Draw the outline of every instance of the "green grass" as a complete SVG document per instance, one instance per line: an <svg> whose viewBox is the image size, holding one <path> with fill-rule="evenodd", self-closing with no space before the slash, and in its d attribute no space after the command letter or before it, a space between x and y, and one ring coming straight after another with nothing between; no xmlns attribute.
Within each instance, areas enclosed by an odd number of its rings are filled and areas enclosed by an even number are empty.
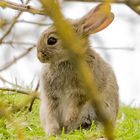
<svg viewBox="0 0 140 140"><path fill-rule="evenodd" d="M34 106L33 104L33 109L30 113L28 110L30 104L29 103L29 96L22 95L16 94L6 94L0 93L0 140L17 140L17 134L20 133L16 131L14 122L18 122L23 128L24 135L25 135L27 140L62 140L60 139L67 140L93 140L93 138L97 138L103 136L103 133L101 129L97 128L93 124L90 130L77 130L68 134L64 134L62 131L62 135L58 137L47 137L44 132L40 125L39 116L39 100L36 100ZM117 126L115 132L116 140L140 140L140 109L138 108L131 108L126 106L122 106L120 109L118 117ZM4 116L2 117L3 111L2 113L1 107L2 109L2 103L4 103L9 106L8 107L8 113L10 112L9 110L12 110L12 113L8 114L13 120L12 121L8 121Z"/></svg>

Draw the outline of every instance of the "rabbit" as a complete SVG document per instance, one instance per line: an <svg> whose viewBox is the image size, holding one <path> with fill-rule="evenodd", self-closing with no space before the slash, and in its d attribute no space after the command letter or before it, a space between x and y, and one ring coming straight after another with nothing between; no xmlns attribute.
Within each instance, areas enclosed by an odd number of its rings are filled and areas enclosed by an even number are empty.
<svg viewBox="0 0 140 140"><path fill-rule="evenodd" d="M43 32L37 44L37 56L39 60L43 63L43 65L40 77L40 97L41 101L40 110L40 118L42 126L48 135L57 135L61 134L63 127L66 133L74 130L79 128L81 126L85 127L85 128L90 126L93 120L96 121L100 121L91 102L91 99L89 99L86 92L78 78L78 73L74 70L74 66L72 65L67 53L67 52L63 47L62 42L57 33L56 29L54 24L47 29ZM117 117L119 105L119 97L118 92L119 88L116 79L115 75L110 65L93 49L92 50L89 43L86 49L85 54L86 61L90 68L95 78L96 83L99 91L102 97L102 102L111 117L112 123L114 125ZM89 42L88 37L90 35L100 31L105 28L113 21L114 17L113 13L106 15L101 9L102 4L100 4L95 8L91 9L90 12L81 18L70 22L77 35L78 36L85 39L88 43Z"/></svg>

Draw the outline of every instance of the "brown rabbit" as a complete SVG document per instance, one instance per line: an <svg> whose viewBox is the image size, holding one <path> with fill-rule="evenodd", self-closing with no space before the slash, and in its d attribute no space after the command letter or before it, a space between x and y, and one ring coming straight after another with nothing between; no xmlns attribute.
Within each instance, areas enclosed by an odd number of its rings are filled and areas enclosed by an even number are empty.
<svg viewBox="0 0 140 140"><path fill-rule="evenodd" d="M76 129L80 126L86 127L90 125L93 120L99 120L94 110L94 108L91 104L91 100L87 98L87 94L79 80L77 74L74 70L73 66L70 61L66 50L62 46L62 42L57 35L55 27L53 25L45 31L41 36L38 43L37 48L37 54L39 59L44 65L41 74L40 83L41 89L41 93L40 97L41 99L40 116L42 124L45 130L48 135L53 135L60 134L63 127L65 128L66 132ZM86 60L90 67L95 77L95 80L97 84L97 87L103 98L102 102L111 117L112 122L114 125L117 116L118 110L118 87L114 73L112 69L109 64L104 61L96 52L89 47L88 46L85 53L86 57ZM93 9L86 15L80 19L73 22L72 21L72 25L78 36L83 37L88 43L88 36L103 29L109 25L112 21L114 17L111 12L108 16L102 11L100 9L101 5L99 5L94 9Z"/></svg>

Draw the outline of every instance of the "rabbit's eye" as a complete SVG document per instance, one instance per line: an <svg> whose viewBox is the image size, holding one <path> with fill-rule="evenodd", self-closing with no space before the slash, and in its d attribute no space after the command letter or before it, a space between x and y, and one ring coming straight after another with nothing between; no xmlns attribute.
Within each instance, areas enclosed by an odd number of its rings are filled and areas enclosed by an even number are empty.
<svg viewBox="0 0 140 140"><path fill-rule="evenodd" d="M48 37L47 44L49 45L53 45L57 43L57 39L54 37L50 37L49 39Z"/></svg>

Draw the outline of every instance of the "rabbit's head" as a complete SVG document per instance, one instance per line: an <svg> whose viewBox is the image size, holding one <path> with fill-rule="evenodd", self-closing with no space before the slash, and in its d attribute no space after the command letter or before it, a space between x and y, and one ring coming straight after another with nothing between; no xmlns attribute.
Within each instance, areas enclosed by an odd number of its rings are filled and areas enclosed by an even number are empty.
<svg viewBox="0 0 140 140"><path fill-rule="evenodd" d="M73 21L71 21L73 28L77 34L78 36L86 38L91 34L98 32L105 28L113 21L114 17L113 13L110 12L110 8L105 7L104 5L100 4L95 8L93 9L87 14L81 18L77 20ZM39 60L43 63L51 62L54 61L54 62L59 61L67 60L68 58L67 51L63 48L61 39L59 37L57 34L55 27L53 25L43 32L38 42L37 47L37 53Z"/></svg>

